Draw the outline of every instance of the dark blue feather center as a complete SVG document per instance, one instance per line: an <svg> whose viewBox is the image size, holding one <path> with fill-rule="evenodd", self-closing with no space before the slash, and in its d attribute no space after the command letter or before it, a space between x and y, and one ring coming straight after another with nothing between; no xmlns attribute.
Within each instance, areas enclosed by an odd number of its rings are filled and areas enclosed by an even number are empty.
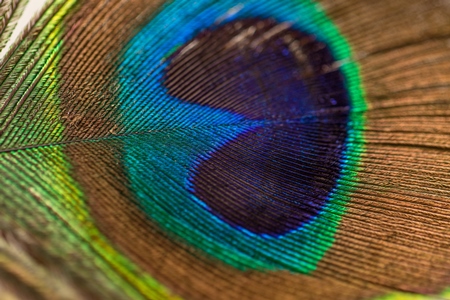
<svg viewBox="0 0 450 300"><path fill-rule="evenodd" d="M224 110L246 117L250 121L262 121L251 129L246 131L213 152L206 158L199 158L191 173L189 189L199 199L203 201L209 211L235 228L241 228L260 235L279 236L298 228L319 214L333 191L342 168L341 160L346 147L349 101L343 77L327 45L285 23L278 23L269 19L245 19L232 22L202 31L192 40L181 47L170 57L164 83L170 95L187 102Z"/></svg>

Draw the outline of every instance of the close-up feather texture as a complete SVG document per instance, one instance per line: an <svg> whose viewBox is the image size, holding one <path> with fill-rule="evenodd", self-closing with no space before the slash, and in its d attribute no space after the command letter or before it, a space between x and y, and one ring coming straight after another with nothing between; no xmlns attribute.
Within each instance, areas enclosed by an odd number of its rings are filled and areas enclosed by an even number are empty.
<svg viewBox="0 0 450 300"><path fill-rule="evenodd" d="M421 300L450 299L450 0L439 0L77 0L0 0L0 299L325 299Z"/></svg>

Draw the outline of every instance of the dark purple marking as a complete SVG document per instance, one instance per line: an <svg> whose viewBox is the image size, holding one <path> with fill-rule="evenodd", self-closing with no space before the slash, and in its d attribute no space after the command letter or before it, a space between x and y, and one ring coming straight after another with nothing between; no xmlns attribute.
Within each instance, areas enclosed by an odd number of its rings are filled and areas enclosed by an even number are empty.
<svg viewBox="0 0 450 300"><path fill-rule="evenodd" d="M187 102L223 109L245 116L248 120L262 120L264 124L240 135L213 153L210 158L199 162L190 179L193 193L208 206L211 212L234 227L243 228L255 233L278 236L298 228L321 211L337 181L341 170L340 162L345 149L349 104L343 77L336 65L330 51L326 45L284 23L279 23L269 19L245 19L231 22L215 28L204 30L170 57L165 79L169 94Z"/></svg>

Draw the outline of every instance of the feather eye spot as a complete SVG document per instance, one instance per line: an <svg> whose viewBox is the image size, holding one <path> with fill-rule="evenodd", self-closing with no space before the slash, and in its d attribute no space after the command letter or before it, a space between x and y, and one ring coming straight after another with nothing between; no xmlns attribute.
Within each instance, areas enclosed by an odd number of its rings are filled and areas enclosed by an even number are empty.
<svg viewBox="0 0 450 300"><path fill-rule="evenodd" d="M278 23L272 19L240 19L203 30L169 57L164 84L168 87L169 94L185 102L227 111L242 117L251 124L250 128L214 151L208 158L199 158L191 173L189 190L203 202L202 206L238 230L245 229L256 234L276 237L295 230L312 219L321 211L338 179L341 167L339 163L345 150L346 128L348 110L332 110L337 107L347 107L349 103L342 75L338 69L330 70L335 61L328 47L314 37L293 28L291 22ZM304 122L305 118L319 111L329 109L326 115Z"/></svg>

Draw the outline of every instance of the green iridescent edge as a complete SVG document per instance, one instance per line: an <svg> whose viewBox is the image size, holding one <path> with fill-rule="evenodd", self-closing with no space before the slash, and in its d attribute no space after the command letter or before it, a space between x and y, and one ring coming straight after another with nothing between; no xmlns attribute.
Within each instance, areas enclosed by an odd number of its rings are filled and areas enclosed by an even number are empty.
<svg viewBox="0 0 450 300"><path fill-rule="evenodd" d="M372 300L446 300L450 299L450 290L446 289L441 294L433 296L416 294L403 293L399 292L387 294L385 295L372 298Z"/></svg>

